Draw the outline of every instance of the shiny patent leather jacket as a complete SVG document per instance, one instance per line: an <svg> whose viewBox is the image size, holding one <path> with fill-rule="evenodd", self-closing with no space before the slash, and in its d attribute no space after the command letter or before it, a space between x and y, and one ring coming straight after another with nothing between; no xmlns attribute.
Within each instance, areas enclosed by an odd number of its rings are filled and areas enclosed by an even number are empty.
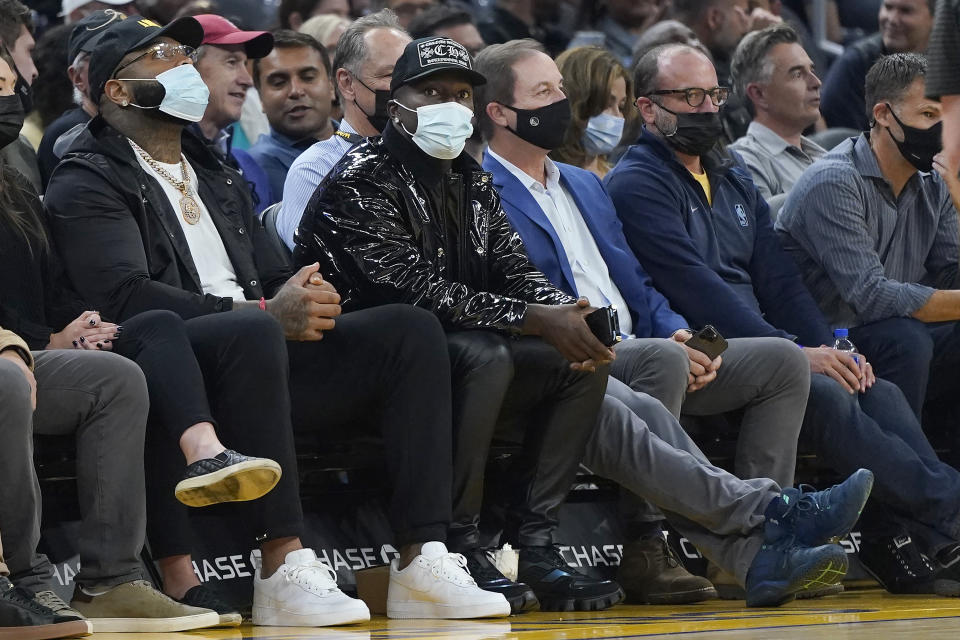
<svg viewBox="0 0 960 640"><path fill-rule="evenodd" d="M371 139L350 150L320 185L305 210L296 237L294 260L297 267L319 261L321 272L340 291L344 311L395 303L409 303L431 310L448 329L489 329L518 334L522 328L528 303L563 304L576 301L552 285L530 262L519 236L508 223L490 175L465 153L452 162L452 171L444 173L440 162L427 155L389 124L382 138Z"/></svg>

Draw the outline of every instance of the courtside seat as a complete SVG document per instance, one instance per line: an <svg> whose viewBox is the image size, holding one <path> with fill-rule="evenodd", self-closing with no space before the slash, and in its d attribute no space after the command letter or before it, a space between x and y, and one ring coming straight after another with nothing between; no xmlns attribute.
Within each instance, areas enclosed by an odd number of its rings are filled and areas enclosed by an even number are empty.
<svg viewBox="0 0 960 640"><path fill-rule="evenodd" d="M288 264L292 265L292 253L280 236L276 226L277 217L282 205L282 201L267 207L264 211L261 218L261 222L271 243L278 254L286 260Z"/></svg>

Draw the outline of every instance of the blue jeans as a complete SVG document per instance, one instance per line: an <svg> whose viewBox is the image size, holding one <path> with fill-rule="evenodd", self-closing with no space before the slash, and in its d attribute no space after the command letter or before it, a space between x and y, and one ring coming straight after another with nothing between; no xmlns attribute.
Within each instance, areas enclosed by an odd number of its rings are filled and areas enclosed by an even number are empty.
<svg viewBox="0 0 960 640"><path fill-rule="evenodd" d="M922 536L935 547L960 538L960 472L940 460L927 440L916 417L897 386L880 378L867 393L851 395L836 382L824 374L811 375L811 385L801 438L812 445L829 466L845 476L862 467L874 471L875 479L872 497L909 521L915 521L933 529L935 533Z"/></svg>
<svg viewBox="0 0 960 640"><path fill-rule="evenodd" d="M903 392L915 415L921 416L925 402L948 398L955 407L959 404L955 399L958 389L956 374L960 361L960 323L951 322L947 323L929 324L910 318L892 318L850 329L850 337L860 352L865 354L872 365L876 375L896 384Z"/></svg>

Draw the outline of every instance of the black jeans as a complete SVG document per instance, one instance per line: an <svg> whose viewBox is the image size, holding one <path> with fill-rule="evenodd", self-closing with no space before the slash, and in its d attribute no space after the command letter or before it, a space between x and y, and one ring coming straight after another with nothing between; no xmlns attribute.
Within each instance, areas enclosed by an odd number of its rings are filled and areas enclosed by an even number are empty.
<svg viewBox="0 0 960 640"><path fill-rule="evenodd" d="M479 546L479 516L483 502L484 472L491 442L494 436L522 444L522 450L513 462L511 480L513 496L503 537L506 541L523 546L552 545L560 508L574 480L588 440L594 428L607 383L607 367L594 374L573 371L557 350L538 338L528 337L513 340L489 331L462 331L447 334L454 385L454 505L449 547L454 550L465 551Z"/></svg>
<svg viewBox="0 0 960 640"><path fill-rule="evenodd" d="M184 320L170 311L153 311L138 315L125 322L123 336L115 343L115 351L138 362L146 377L151 401L150 420L146 440L147 532L155 558L191 553L193 544L188 508L175 500L174 487L183 476L186 462L177 442L185 429L200 421L213 421L223 444L244 454L270 458L279 463L283 473L277 486L263 498L241 506L249 511L251 534L262 540L302 535L303 523L290 412L286 342L279 324L269 315L258 310L242 310Z"/></svg>
<svg viewBox="0 0 960 640"><path fill-rule="evenodd" d="M445 541L450 518L452 465L450 379L450 367L444 334L439 322L431 313L409 305L389 305L348 313L336 319L336 327L317 342L288 342L291 374L291 393L295 429L341 438L344 434L376 433L385 440L387 471L392 489L389 515L398 545L430 541Z"/></svg>
<svg viewBox="0 0 960 640"><path fill-rule="evenodd" d="M865 354L872 365L877 376L885 379L899 386L917 417L921 416L924 403L945 400L952 403L954 407L960 406L957 400L958 385L956 375L957 369L960 364L960 323L955 322L930 324L911 318L893 318L850 329L850 337L860 352Z"/></svg>

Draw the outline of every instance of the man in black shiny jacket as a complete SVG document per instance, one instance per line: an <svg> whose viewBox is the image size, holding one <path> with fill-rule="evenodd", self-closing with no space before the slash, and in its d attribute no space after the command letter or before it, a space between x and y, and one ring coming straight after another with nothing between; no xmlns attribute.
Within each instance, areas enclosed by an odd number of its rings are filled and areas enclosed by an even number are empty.
<svg viewBox="0 0 960 640"><path fill-rule="evenodd" d="M544 610L600 609L615 605L623 596L617 583L590 578L571 570L553 545L558 512L575 475L604 394L606 370L613 353L594 337L583 318L592 310L586 299L576 300L554 287L530 262L520 239L510 226L488 173L461 150L472 131L473 87L486 81L472 69L468 52L452 40L433 37L410 42L393 71L389 122L381 139L371 139L350 150L326 178L307 207L296 235L295 263L316 262L341 294L344 311L399 302L432 310L447 331L454 382L454 517L447 544L467 556L468 566L480 586L503 593L517 612L538 602ZM487 453L494 433L523 443L509 480L514 494L503 537L520 547L519 584L510 583L492 566L480 545L478 525Z"/></svg>
<svg viewBox="0 0 960 640"><path fill-rule="evenodd" d="M442 329L434 315L402 304L340 315L339 297L312 265L294 274L271 246L253 212L250 193L240 175L219 162L202 141L183 129L203 116L208 102L189 54L203 40L203 28L192 16L164 26L133 16L110 27L90 59L90 83L101 112L80 135L52 176L44 203L68 277L80 294L109 318L121 320L147 310L164 309L182 316L193 350L203 356L205 384L215 419L246 433L262 436L284 462L282 480L268 495L244 509L245 527L256 537L262 553L253 584L253 621L261 625L326 626L370 618L365 605L338 593L332 573L300 540L306 531L300 504L293 432L316 437L321 445L370 430L382 435L388 452L384 471L393 488L389 513L399 554L391 570L387 614L408 617L507 615L508 603L474 587L443 545L450 517L451 437L449 365ZM176 581L183 591L195 578L190 559L193 529L184 507L171 503L172 489L153 502L148 515L152 546L171 596ZM151 479L158 485L169 484L171 438L158 439L147 457L160 468ZM426 573L434 590L429 596L410 592L407 583ZM234 345L260 366L250 368L228 354L225 345ZM208 259L217 254L229 277L219 278Z"/></svg>

